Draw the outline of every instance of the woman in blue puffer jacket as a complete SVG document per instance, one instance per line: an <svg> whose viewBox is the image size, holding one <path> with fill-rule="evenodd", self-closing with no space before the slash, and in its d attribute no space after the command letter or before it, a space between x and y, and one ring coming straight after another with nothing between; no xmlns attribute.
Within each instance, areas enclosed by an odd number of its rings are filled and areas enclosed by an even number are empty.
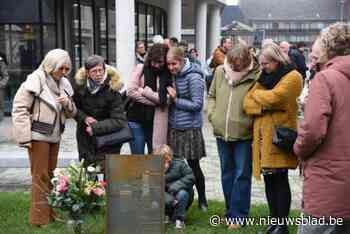
<svg viewBox="0 0 350 234"><path fill-rule="evenodd" d="M174 151L174 157L178 157L185 158L192 169L195 176L196 181L195 185L198 193L199 208L204 211L207 211L207 202L205 194L205 179L199 163L200 159L206 156L205 145L201 129L203 124L202 117L202 111L204 95L205 83L202 71L198 65L191 63L184 55L184 51L180 48L174 47L168 50L167 59L168 69L174 78L175 88L169 87L167 89L171 102L169 117L169 126L168 143Z"/></svg>

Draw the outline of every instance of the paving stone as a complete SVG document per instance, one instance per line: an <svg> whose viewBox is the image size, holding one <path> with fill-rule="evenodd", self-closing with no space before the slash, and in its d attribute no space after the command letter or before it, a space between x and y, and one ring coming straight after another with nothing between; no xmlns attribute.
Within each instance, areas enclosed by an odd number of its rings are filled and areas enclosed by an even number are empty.
<svg viewBox="0 0 350 234"><path fill-rule="evenodd" d="M217 151L216 141L212 133L212 129L205 117L204 120L203 134L206 142L207 157L201 160L201 166L205 175L207 196L211 200L222 200L224 199L222 191L220 175L220 164ZM7 191L26 190L30 189L31 180L30 171L28 168L0 168L0 176L2 179L0 182L0 191ZM10 118L5 118L4 121L0 122L0 162L7 158L18 157L23 160L27 161L26 151L18 147L14 142L12 135L12 127ZM62 137L59 158L66 160L66 164L71 159L77 160L78 156L75 135L76 123L71 120L67 121L66 129ZM292 208L300 208L302 189L302 180L297 169L289 172L290 183L292 194ZM253 177L252 182L252 203L266 203L264 185L263 181L256 181ZM122 153L127 154L131 151L127 145L122 146Z"/></svg>

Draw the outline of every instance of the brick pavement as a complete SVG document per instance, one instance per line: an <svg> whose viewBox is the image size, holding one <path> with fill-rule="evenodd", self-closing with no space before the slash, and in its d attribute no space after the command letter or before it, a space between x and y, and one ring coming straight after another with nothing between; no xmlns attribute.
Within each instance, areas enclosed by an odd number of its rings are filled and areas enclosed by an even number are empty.
<svg viewBox="0 0 350 234"><path fill-rule="evenodd" d="M219 200L223 200L223 196L220 179L220 166L217 151L215 139L213 136L211 127L209 123L205 121L203 132L206 141L207 157L202 160L201 163L206 179L206 187L208 199ZM0 182L0 191L8 191L21 190L30 188L31 179L29 169L14 168L8 169L4 168L0 168L0 176L2 179ZM10 118L6 118L3 122L0 123L0 161L10 157L19 157L19 160L26 161L26 153L24 149L21 149L14 143L11 132L11 122ZM60 153L59 157L68 159L73 158L77 158L76 142L75 137L75 122L71 120L67 124L65 132L62 139ZM298 174L298 170L292 171L289 174L292 193L292 208L300 208L301 200L301 179ZM253 178L252 195L252 203L266 203L263 181L258 182ZM122 153L130 153L129 148L126 144L122 149Z"/></svg>

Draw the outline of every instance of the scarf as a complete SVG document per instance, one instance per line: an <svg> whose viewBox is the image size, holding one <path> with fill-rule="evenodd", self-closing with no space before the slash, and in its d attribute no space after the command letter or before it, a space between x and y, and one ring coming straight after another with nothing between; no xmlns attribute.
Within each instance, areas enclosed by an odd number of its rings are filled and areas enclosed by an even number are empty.
<svg viewBox="0 0 350 234"><path fill-rule="evenodd" d="M296 68L292 64L288 64L286 65L280 64L277 69L277 70L271 73L267 73L263 70L258 81L261 85L267 89L272 89L276 86L283 76L284 76Z"/></svg>
<svg viewBox="0 0 350 234"><path fill-rule="evenodd" d="M168 92L167 91L167 87L171 87L172 85L172 77L168 69L163 69L159 75L159 87L158 92L160 105L163 107L166 105L167 105L167 96Z"/></svg>
<svg viewBox="0 0 350 234"><path fill-rule="evenodd" d="M108 75L107 73L107 69L106 69L103 79L99 82L96 81L90 78L87 79L87 87L88 91L92 94L96 94L104 85L105 80L106 80Z"/></svg>
<svg viewBox="0 0 350 234"><path fill-rule="evenodd" d="M233 86L231 87L237 86L242 79L249 71L253 69L254 65L254 64L253 60L250 65L245 69L240 72L237 72L233 70L227 60L228 59L225 59L224 64L225 78L228 82L229 86Z"/></svg>
<svg viewBox="0 0 350 234"><path fill-rule="evenodd" d="M60 81L61 80L57 81L50 75L48 75L46 81L46 83L50 91L51 91L51 95L53 103L55 103L56 107L58 111L61 111L62 107L61 104L56 101L56 98L60 96L61 96L60 85Z"/></svg>

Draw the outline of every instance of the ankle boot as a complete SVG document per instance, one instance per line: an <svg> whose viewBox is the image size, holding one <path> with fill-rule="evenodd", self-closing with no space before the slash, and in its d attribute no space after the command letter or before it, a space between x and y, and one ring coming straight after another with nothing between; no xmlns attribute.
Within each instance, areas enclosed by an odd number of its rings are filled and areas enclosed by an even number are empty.
<svg viewBox="0 0 350 234"><path fill-rule="evenodd" d="M205 196L206 195L202 196L201 197L198 201L198 203L199 209L203 211L203 212L207 212L208 209L208 205L207 200Z"/></svg>
<svg viewBox="0 0 350 234"><path fill-rule="evenodd" d="M270 234L274 231L277 226L278 225L268 225L267 229L266 230L266 234Z"/></svg>
<svg viewBox="0 0 350 234"><path fill-rule="evenodd" d="M287 225L279 225L270 233L273 234L289 234L288 228Z"/></svg>

